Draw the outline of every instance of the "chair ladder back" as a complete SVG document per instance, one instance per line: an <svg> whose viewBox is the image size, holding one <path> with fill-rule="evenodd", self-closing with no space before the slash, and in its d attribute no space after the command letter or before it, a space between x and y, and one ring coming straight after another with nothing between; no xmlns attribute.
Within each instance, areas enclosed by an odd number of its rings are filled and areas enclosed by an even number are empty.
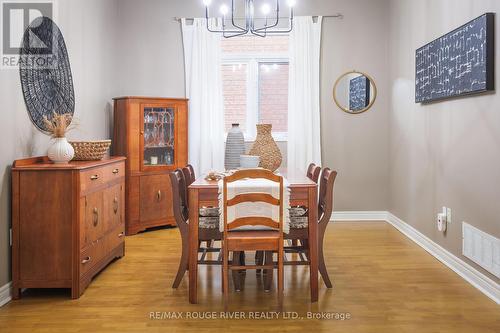
<svg viewBox="0 0 500 333"><path fill-rule="evenodd" d="M230 231L240 227L249 226L264 226L279 230L281 234L283 230L283 178L268 170L262 169L249 169L247 170L240 170L229 176L223 177L223 202L224 224L224 230ZM238 218L229 223L228 224L227 215L228 207L245 202L264 202L275 206L279 206L279 221L276 221L270 218L254 216ZM228 200L227 197L227 184L240 180L247 179L245 178L256 179L264 179L278 183L280 188L279 199L278 199L267 193L249 193L239 194Z"/></svg>

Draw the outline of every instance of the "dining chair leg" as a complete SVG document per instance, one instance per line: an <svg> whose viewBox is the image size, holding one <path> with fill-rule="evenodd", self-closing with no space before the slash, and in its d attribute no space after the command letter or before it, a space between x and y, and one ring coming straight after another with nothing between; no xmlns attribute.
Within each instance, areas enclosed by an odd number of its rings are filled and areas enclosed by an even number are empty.
<svg viewBox="0 0 500 333"><path fill-rule="evenodd" d="M301 240L301 243L302 245L305 249L304 253L306 258L306 260L310 260L309 256L309 252L308 250L309 246L309 242L308 239L303 239L305 240Z"/></svg>
<svg viewBox="0 0 500 333"><path fill-rule="evenodd" d="M262 251L256 251L255 254L255 265L263 265L264 259L264 252ZM256 269L256 273L259 274L261 273L261 269Z"/></svg>
<svg viewBox="0 0 500 333"><path fill-rule="evenodd" d="M271 290L273 278L273 269L266 269L266 274L264 278L264 289L267 293ZM273 263L273 252L271 251L265 251L265 264L268 265L272 265Z"/></svg>
<svg viewBox="0 0 500 333"><path fill-rule="evenodd" d="M232 274L233 282L234 287L237 292L241 291L241 286L240 271L238 270L231 270ZM240 266L241 264L241 258L240 251L234 251L233 254L232 265L236 266Z"/></svg>
<svg viewBox="0 0 500 333"><path fill-rule="evenodd" d="M283 307L284 286L284 272L283 257L283 253L282 248L278 253L278 283L277 289L278 295L278 303L279 311L282 311Z"/></svg>
<svg viewBox="0 0 500 333"><path fill-rule="evenodd" d="M188 260L189 254L188 239L182 239L182 252L176 277L173 283L172 288L178 288L179 285L182 280L183 277L188 269Z"/></svg>
<svg viewBox="0 0 500 333"><path fill-rule="evenodd" d="M227 311L228 307L229 295L229 291L228 270L228 265L229 255L228 257L229 251L226 249L224 249L223 260L223 266L222 268L223 272L222 276L223 284L223 290L224 306L224 310Z"/></svg>
<svg viewBox="0 0 500 333"><path fill-rule="evenodd" d="M323 237L320 237L318 247L318 265L319 271L324 282L327 288L332 288L332 284L329 277L324 258L323 247Z"/></svg>

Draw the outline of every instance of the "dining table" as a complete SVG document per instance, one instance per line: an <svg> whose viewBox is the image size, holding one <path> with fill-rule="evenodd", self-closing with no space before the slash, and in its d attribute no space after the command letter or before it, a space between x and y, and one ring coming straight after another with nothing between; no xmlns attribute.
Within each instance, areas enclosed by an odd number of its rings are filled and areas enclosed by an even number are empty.
<svg viewBox="0 0 500 333"><path fill-rule="evenodd" d="M286 179L290 192L290 207L301 206L308 208L308 239L310 283L310 290L311 302L317 302L318 298L318 219L317 214L318 210L317 203L318 187L316 183L310 179L304 173L293 171L295 172L283 172L279 173ZM217 180L207 180L205 176L197 178L188 188L189 222L189 302L193 304L198 303L197 291L198 269L198 251L199 209L202 207L219 207L219 186Z"/></svg>

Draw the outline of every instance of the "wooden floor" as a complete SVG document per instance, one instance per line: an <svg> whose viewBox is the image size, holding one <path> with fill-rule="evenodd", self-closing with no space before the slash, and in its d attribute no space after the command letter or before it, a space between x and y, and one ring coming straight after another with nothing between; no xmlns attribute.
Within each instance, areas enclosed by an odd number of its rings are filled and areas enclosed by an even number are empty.
<svg viewBox="0 0 500 333"><path fill-rule="evenodd" d="M199 305L191 305L188 301L186 276L178 290L170 288L178 265L180 238L177 229L161 229L126 238L126 256L112 264L96 278L79 300L69 300L69 292L54 290L30 290L19 300L0 308L0 332L65 332L217 332L221 331L242 332L271 331L309 332L471 332L475 333L500 332L500 307L386 223L338 223L330 225L325 239L327 263L335 288L328 291L321 282L318 304L309 303L308 272L306 267L285 267L285 311L296 312L300 319L257 320L233 319L201 320L185 318L191 311L193 316L223 311L219 267L201 267L200 272ZM239 293L231 292L230 311L242 311L246 317L255 312L276 311L276 297L275 292L265 293L253 270L246 274L245 290ZM321 319L307 319L307 311L329 315L350 316L349 320ZM151 312L180 312L182 319L150 319Z"/></svg>

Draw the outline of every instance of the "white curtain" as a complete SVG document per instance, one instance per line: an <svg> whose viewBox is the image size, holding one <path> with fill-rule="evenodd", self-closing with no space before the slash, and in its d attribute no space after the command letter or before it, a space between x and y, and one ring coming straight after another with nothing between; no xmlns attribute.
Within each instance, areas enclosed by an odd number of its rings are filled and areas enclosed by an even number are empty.
<svg viewBox="0 0 500 333"><path fill-rule="evenodd" d="M189 160L198 175L213 170L224 171L224 117L221 72L221 60L220 35L206 30L206 19L195 18L192 24L188 24L185 19L181 20L184 50L186 95L189 100Z"/></svg>
<svg viewBox="0 0 500 333"><path fill-rule="evenodd" d="M318 17L316 22L310 17L294 17L294 26L289 38L289 55L290 59L289 76L288 119L288 129L287 168L290 172L297 171L303 173L311 162L321 165L320 113L320 57L321 35L322 17Z"/></svg>

